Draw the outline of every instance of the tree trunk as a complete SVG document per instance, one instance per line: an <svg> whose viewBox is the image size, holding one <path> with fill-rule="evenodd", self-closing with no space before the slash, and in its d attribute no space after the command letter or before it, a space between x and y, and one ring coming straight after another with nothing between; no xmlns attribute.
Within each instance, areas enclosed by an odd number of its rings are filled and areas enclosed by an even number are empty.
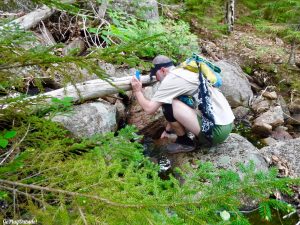
<svg viewBox="0 0 300 225"><path fill-rule="evenodd" d="M19 25L20 29L28 30L35 26L41 21L49 17L53 14L55 10L51 9L47 6L42 6L42 7L31 12L19 18L14 20L7 25L6 26L14 24Z"/></svg>
<svg viewBox="0 0 300 225"><path fill-rule="evenodd" d="M235 0L227 0L225 10L226 8L225 21L227 23L228 27L228 32L230 33L232 32L234 27L235 13Z"/></svg>
<svg viewBox="0 0 300 225"><path fill-rule="evenodd" d="M291 49L289 57L288 64L293 65L291 66L295 66L296 64L295 54L297 53L295 53L296 47L296 43L295 39L293 39L291 45Z"/></svg>
<svg viewBox="0 0 300 225"><path fill-rule="evenodd" d="M72 97L74 102L84 101L88 100L95 99L108 95L117 93L120 91L115 87L126 91L131 90L131 86L130 82L132 77L130 76L126 76L128 77L114 78L111 82L117 87L112 86L112 85L105 81L98 79L87 81L76 85L76 87L72 85L59 89L39 95L38 96L49 96L47 97L53 98L53 97L61 99L67 96ZM150 81L149 76L141 76L141 80L144 86L148 86L153 84L154 82ZM28 98L36 98L37 96L33 96ZM78 91L80 94L79 96Z"/></svg>

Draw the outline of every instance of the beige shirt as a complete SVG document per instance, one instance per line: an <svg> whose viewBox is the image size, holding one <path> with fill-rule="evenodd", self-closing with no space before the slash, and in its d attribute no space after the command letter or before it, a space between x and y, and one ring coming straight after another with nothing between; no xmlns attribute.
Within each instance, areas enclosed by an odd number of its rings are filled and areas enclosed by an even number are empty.
<svg viewBox="0 0 300 225"><path fill-rule="evenodd" d="M198 91L199 81L198 74L181 68L176 68L171 70L163 80L151 100L154 101L163 103L172 104L172 100L181 95L198 95ZM234 119L234 115L228 102L222 93L216 88L208 84L208 88L211 96L213 112L215 120L215 124L220 125L226 125L232 123Z"/></svg>

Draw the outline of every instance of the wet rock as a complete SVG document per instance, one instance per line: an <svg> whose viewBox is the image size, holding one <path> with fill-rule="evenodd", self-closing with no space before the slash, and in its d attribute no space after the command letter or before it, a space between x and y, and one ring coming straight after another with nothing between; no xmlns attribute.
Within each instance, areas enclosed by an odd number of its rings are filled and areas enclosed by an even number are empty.
<svg viewBox="0 0 300 225"><path fill-rule="evenodd" d="M134 125L140 130L142 134L146 134L150 136L151 137L157 137L158 133L158 131L163 129L166 123L161 108L154 114L152 115L147 114L138 103L136 99L134 97L130 107L129 108L128 113L129 115L127 120L128 124L132 124ZM159 84L156 84L156 85L144 88L144 95L147 99L151 99L151 98L157 89Z"/></svg>
<svg viewBox="0 0 300 225"><path fill-rule="evenodd" d="M276 100L277 98L278 97L276 92L275 91L271 92L266 91L264 92L263 92L262 96L268 99L272 100Z"/></svg>
<svg viewBox="0 0 300 225"><path fill-rule="evenodd" d="M281 108L281 106L274 106L276 107L271 107L268 111L262 114L257 118L255 119L254 124L255 125L259 124L264 123L271 125L273 127L279 126L283 124L284 123L283 112Z"/></svg>
<svg viewBox="0 0 300 225"><path fill-rule="evenodd" d="M223 84L220 89L227 99L230 105L234 108L240 106L248 106L249 99L250 100L253 96L253 92L252 92L250 84L245 74L242 70L239 65L235 64L229 62L224 60L221 60L215 63L215 64L220 67L222 70L221 76L222 75Z"/></svg>
<svg viewBox="0 0 300 225"><path fill-rule="evenodd" d="M233 110L234 115L236 120L240 120L246 117L248 114L250 110L249 108L242 106L240 106L234 109Z"/></svg>
<svg viewBox="0 0 300 225"><path fill-rule="evenodd" d="M182 153L170 155L170 159L174 167L182 168L184 164L191 162L193 160L197 159L203 162L212 162L217 168L230 169L239 172L239 165L244 164L248 165L252 160L254 163L257 171L268 171L268 166L264 159L260 154L258 149L251 144L248 140L241 136L237 134L232 133L227 140L223 143L213 147L207 148L204 147L195 152L187 154L186 153Z"/></svg>
<svg viewBox="0 0 300 225"><path fill-rule="evenodd" d="M79 105L73 107L74 110L66 115L57 115L51 120L60 123L67 129L76 136L81 138L84 137L89 137L95 134L102 134L106 132L115 131L117 127L116 120L116 107L108 103L102 102L96 102L92 103L86 103Z"/></svg>
<svg viewBox="0 0 300 225"><path fill-rule="evenodd" d="M282 141L278 142L274 145L262 148L260 151L264 156L270 159L274 156L275 156L281 161L282 161L280 169L283 170L285 166L289 169L288 174L289 175L297 177L300 177L300 153L299 155L300 149L300 138L296 138L298 139L293 139L286 141ZM277 163L272 162L275 164ZM279 165L278 162L277 165Z"/></svg>

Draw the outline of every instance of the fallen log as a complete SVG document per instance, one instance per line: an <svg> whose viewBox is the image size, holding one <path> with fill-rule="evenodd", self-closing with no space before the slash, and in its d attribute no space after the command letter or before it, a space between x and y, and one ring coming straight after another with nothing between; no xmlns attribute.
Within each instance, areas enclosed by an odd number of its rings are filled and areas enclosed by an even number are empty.
<svg viewBox="0 0 300 225"><path fill-rule="evenodd" d="M1 27L0 28L1 31L4 28L2 27L7 27L11 26L18 25L20 29L28 30L32 28L38 24L41 21L50 17L55 11L55 9L52 9L45 5L21 17L16 19L5 25ZM75 1L73 0L65 0L61 3L71 4Z"/></svg>
<svg viewBox="0 0 300 225"><path fill-rule="evenodd" d="M27 98L28 99L39 97L57 98L62 99L65 97L72 97L74 102L85 101L95 99L109 95L117 93L121 90L127 91L132 89L130 82L131 82L132 76L126 76L128 77L116 78L110 79L110 81L114 86L105 81L98 79L88 81L74 85L70 85L64 88L59 89L49 92ZM150 77L145 75L146 76L141 76L141 81L143 84L143 86L147 86L151 85L155 83L155 81L150 81Z"/></svg>
<svg viewBox="0 0 300 225"><path fill-rule="evenodd" d="M55 10L50 8L47 6L42 6L42 7L35 10L17 19L16 19L9 23L3 26L5 26L18 25L20 29L28 30L35 26L41 21L51 16L55 11Z"/></svg>

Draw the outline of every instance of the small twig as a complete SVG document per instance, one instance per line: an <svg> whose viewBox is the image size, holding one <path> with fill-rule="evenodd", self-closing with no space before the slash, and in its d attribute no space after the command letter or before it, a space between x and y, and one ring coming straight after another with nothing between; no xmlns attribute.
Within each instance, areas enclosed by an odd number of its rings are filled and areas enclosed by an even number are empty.
<svg viewBox="0 0 300 225"><path fill-rule="evenodd" d="M241 213L245 213L246 214L251 213L258 210L259 209L257 206L257 208L250 210L240 211Z"/></svg>
<svg viewBox="0 0 300 225"><path fill-rule="evenodd" d="M13 188L13 206L14 218L16 215L16 190L17 189Z"/></svg>
<svg viewBox="0 0 300 225"><path fill-rule="evenodd" d="M86 41L89 47L91 47L91 46L88 40L86 30L85 24L86 18L84 17L82 17L83 21L83 30Z"/></svg>
<svg viewBox="0 0 300 225"><path fill-rule="evenodd" d="M25 134L20 141L11 148L8 152L6 156L0 163L0 165L1 165L6 161L16 148L18 146L21 144L27 135L29 131L30 125L29 123Z"/></svg>
<svg viewBox="0 0 300 225"><path fill-rule="evenodd" d="M50 42L48 43L56 44L54 43L53 43L51 39L48 34L47 29L43 21L41 21L41 22L43 26L42 30L39 25L39 29L40 29L43 34L44 32L44 34L48 40Z"/></svg>
<svg viewBox="0 0 300 225"><path fill-rule="evenodd" d="M294 214L298 212L296 211L294 211L290 213L284 216L283 215L283 219L289 218L290 217Z"/></svg>
<svg viewBox="0 0 300 225"><path fill-rule="evenodd" d="M42 204L43 206L45 203L43 201L25 192L20 191L16 189L5 186L0 185L0 189L1 188L14 192L13 193L15 192L19 194L23 195L32 199Z"/></svg>
<svg viewBox="0 0 300 225"><path fill-rule="evenodd" d="M80 207L77 205L78 210L83 221L85 225L87 225L88 224L84 215Z"/></svg>

